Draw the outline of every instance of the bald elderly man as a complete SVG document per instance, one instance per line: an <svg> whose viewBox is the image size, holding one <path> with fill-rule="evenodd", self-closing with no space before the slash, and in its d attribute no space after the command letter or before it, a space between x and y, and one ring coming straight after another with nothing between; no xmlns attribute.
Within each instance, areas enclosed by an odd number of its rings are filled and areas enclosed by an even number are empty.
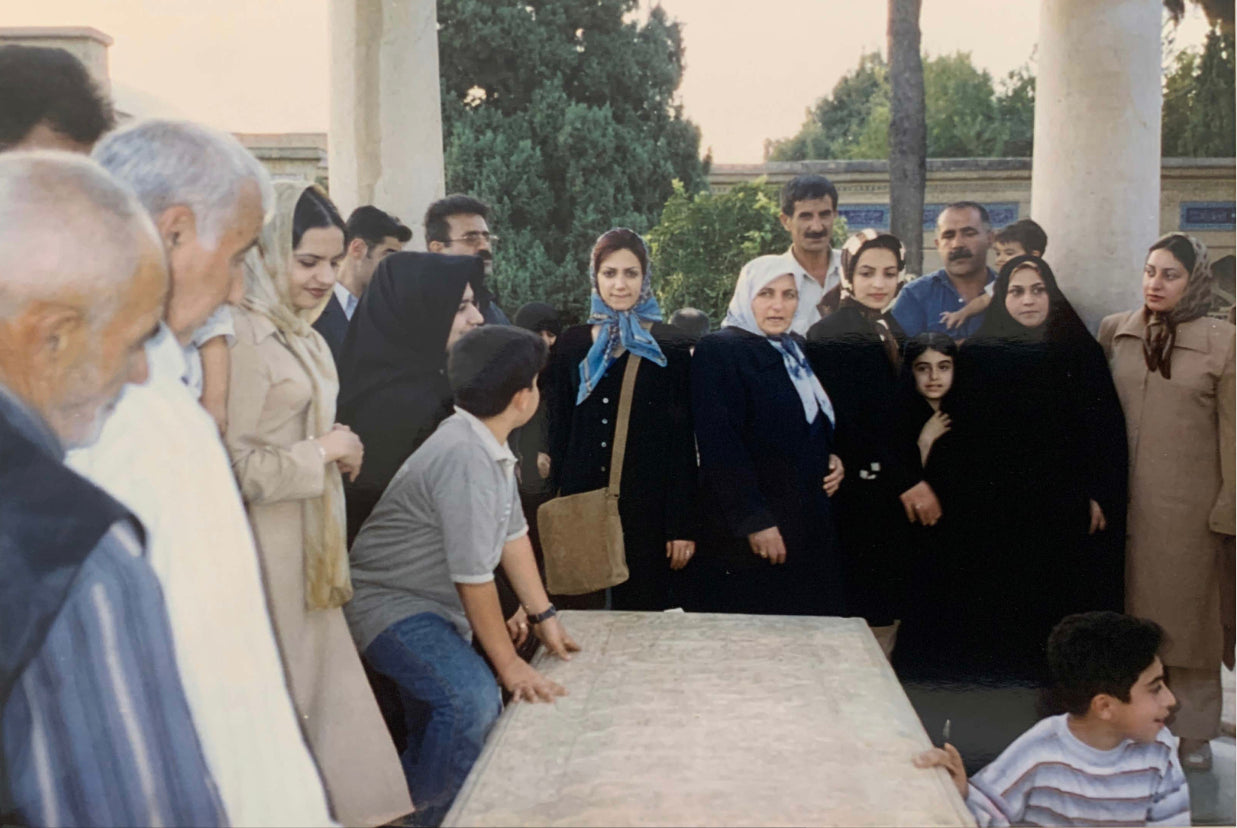
<svg viewBox="0 0 1237 828"><path fill-rule="evenodd" d="M64 448L89 444L97 436L126 382L142 382L147 372L143 346L158 324L167 289L164 259L154 228L135 198L90 160L62 153L13 153L0 158L0 734L0 822L39 825L219 825L227 822L200 747L176 667L174 649L158 582L145 556L142 528L124 507L62 464Z"/></svg>
<svg viewBox="0 0 1237 828"><path fill-rule="evenodd" d="M115 177L132 188L156 227L170 267L171 288L160 332L145 346L151 377L144 386L129 386L95 446L69 456L69 464L132 510L146 527L151 562L164 590L183 683L204 751L231 824L248 826L327 825L332 821L320 776L300 730L266 604L260 567L247 516L216 425L185 384L186 362L182 346L241 282L241 260L256 240L272 198L265 169L232 136L190 122L156 120L139 122L104 136L92 156Z"/></svg>

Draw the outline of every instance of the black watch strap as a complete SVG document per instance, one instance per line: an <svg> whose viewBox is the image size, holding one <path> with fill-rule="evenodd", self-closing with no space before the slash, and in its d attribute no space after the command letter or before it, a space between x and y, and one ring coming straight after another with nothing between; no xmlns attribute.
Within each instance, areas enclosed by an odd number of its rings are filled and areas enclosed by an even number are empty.
<svg viewBox="0 0 1237 828"><path fill-rule="evenodd" d="M546 610L538 614L534 615L530 613L528 617L529 622L533 624L539 624L557 615L557 608L551 603Z"/></svg>

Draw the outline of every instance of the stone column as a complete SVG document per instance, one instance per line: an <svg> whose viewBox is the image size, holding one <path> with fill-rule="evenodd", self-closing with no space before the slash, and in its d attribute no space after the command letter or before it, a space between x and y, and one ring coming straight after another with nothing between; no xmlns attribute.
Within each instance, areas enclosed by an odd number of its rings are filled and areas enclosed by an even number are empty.
<svg viewBox="0 0 1237 828"><path fill-rule="evenodd" d="M373 204L399 217L415 233L407 249L424 249L422 219L429 204L444 194L444 181L436 9L435 0L330 0L331 58L331 120L329 136L329 175L331 196L345 217L358 205Z"/></svg>
<svg viewBox="0 0 1237 828"><path fill-rule="evenodd" d="M1160 73L1162 4L1157 0L1041 0L1032 182L1031 216L1045 228L1048 236L1047 257L1072 303L1094 331L1103 315L1136 307L1141 303L1140 276L1147 248L1159 235L1161 84Z"/></svg>

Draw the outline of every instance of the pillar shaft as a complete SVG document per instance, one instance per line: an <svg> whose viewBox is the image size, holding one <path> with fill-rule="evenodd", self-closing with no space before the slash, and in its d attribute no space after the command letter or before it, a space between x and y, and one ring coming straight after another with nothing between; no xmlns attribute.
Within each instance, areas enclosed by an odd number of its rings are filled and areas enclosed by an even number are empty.
<svg viewBox="0 0 1237 828"><path fill-rule="evenodd" d="M345 216L358 205L373 204L399 217L415 233L408 249L424 249L422 218L429 204L444 194L444 179L436 11L436 0L330 0L331 56L331 120L329 138L329 171L331 196Z"/></svg>
<svg viewBox="0 0 1237 828"><path fill-rule="evenodd" d="M1102 315L1139 306L1141 273L1146 250L1159 234L1161 79L1160 0L1043 0L1040 17L1031 204L1032 217L1045 228L1049 241L1046 254L1068 297L1094 331Z"/></svg>

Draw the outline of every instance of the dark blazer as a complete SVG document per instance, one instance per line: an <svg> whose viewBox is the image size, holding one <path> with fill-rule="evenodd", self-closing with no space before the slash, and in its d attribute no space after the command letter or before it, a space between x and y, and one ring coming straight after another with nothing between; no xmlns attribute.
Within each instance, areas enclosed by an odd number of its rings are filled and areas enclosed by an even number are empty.
<svg viewBox="0 0 1237 828"><path fill-rule="evenodd" d="M669 540L696 540L696 463L689 388L691 367L690 342L673 327L655 322L651 331L667 359L665 368L645 360L639 370L634 387L619 506L631 579L611 592L615 608L655 610L667 609L671 577L664 545ZM591 325L570 327L557 341L546 382L552 484L561 495L573 494L607 486L621 381L631 354L625 353L611 365L589 397L578 406L579 365L592 346Z"/></svg>
<svg viewBox="0 0 1237 828"><path fill-rule="evenodd" d="M764 338L730 326L699 340L692 365L693 414L700 457L700 508L706 537L700 550L718 566L734 570L770 567L751 552L747 535L776 525L788 550L786 563L774 570L814 586L809 592L763 611L837 613L841 597L832 504L822 487L833 445L833 428L822 414L810 425L806 422L800 399L787 373L780 353Z"/></svg>
<svg viewBox="0 0 1237 828"><path fill-rule="evenodd" d="M313 328L319 332L326 341L338 367L340 353L349 322L336 295L332 292L329 302L319 317L313 324Z"/></svg>

